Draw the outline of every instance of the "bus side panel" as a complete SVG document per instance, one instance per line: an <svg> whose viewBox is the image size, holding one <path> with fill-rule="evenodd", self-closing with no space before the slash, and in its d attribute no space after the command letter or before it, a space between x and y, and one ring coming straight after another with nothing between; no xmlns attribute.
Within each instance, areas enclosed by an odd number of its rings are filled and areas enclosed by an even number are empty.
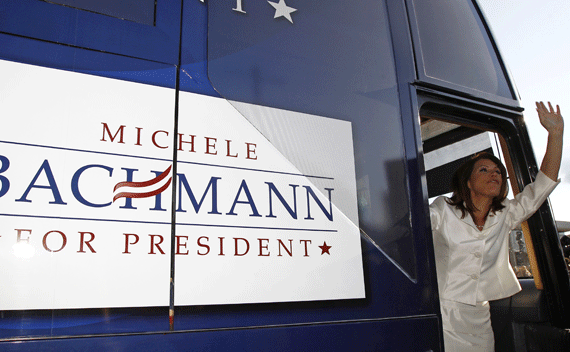
<svg viewBox="0 0 570 352"><path fill-rule="evenodd" d="M8 343L0 343L0 349L7 351L27 351L32 350L55 351L76 351L110 349L124 351L154 351L177 350L218 351L258 351L263 350L308 352L325 350L330 351L396 351L408 352L441 351L441 347L433 337L437 335L437 319L432 317L401 320L379 321L299 326L275 328L264 328L237 330L220 330L196 332L167 333L162 335L152 334L118 336L24 341L18 344Z"/></svg>
<svg viewBox="0 0 570 352"><path fill-rule="evenodd" d="M180 0L157 1L155 12L155 25L149 25L88 11L43 1L29 0L5 0L0 3L0 32L9 33L24 37L35 38L49 42L84 48L171 64L176 64L178 57L179 30L180 16Z"/></svg>
<svg viewBox="0 0 570 352"><path fill-rule="evenodd" d="M134 59L122 56L93 51L26 38L0 33L0 59L53 68L89 74L158 86L171 88L175 88L175 75L172 74L174 66L160 63Z"/></svg>
<svg viewBox="0 0 570 352"><path fill-rule="evenodd" d="M176 307L174 325L178 332L168 334L168 307L93 309L25 311L3 312L0 330L0 350L87 350L91 349L144 350L186 349L207 350L339 350L439 351L436 311L424 257L416 257L415 264L413 246L420 248L408 229L408 212L404 211L402 221L391 225L387 233L379 233L373 238L378 242L393 234L404 243L391 246L404 249L401 264L414 263L407 272L396 266L370 237L362 237L362 251L367 299L321 302L306 302L198 307ZM0 6L0 31L16 35L0 34L0 58L20 62L174 89L178 33L168 32L168 40L160 41L162 26L155 31L146 28L139 33L151 33L136 37L125 49L111 38L129 26L115 24L117 20L94 14L85 14L74 9L54 7L58 5L25 1L31 12L27 15L23 13L3 25ZM197 0L184 2L179 91L219 97L208 81L206 53L207 23L205 4ZM43 34L42 27L32 25L33 32L21 32L30 28L15 22L41 14L40 8L51 7L44 15L52 19L60 17L63 22L83 21L106 27L100 37L91 32L75 41L73 36L51 22ZM367 128L360 127L361 134L355 134L355 141L366 139L371 142L362 147L377 160L369 145L376 144L375 131L389 128L381 119L373 119ZM391 97L381 115L384 119L400 116L394 84L386 89ZM155 116L165 124L172 125L174 106ZM178 15L179 1L167 1L169 11ZM384 94L377 97L371 92L370 99L373 112ZM399 174L392 173L389 180L405 186ZM169 25L178 26L180 17L172 16ZM396 163L397 168L403 170L402 152ZM394 168L388 163L375 172ZM152 129L145 127L144 131L162 131L162 126ZM115 119L114 133L123 120ZM118 165L116 171L135 170L135 165L121 170ZM399 200L393 191L386 199ZM346 107L347 116L359 115ZM139 124L127 126L135 133ZM81 34L83 30L72 27L73 31ZM211 329L207 331L187 332L197 329ZM297 324L277 328L278 324ZM125 29L127 38L133 34ZM56 38L53 33L63 35Z"/></svg>

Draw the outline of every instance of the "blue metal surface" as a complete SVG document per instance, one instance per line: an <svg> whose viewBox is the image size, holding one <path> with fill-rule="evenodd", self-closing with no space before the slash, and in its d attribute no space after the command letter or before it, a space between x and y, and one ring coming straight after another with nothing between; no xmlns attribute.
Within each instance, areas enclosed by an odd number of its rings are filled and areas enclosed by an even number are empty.
<svg viewBox="0 0 570 352"><path fill-rule="evenodd" d="M126 351L156 351L179 350L206 351L309 351L370 351L413 352L442 351L437 339L432 338L438 335L436 318L410 318L393 321L371 321L299 326L255 328L251 329L171 333L165 332L155 334L59 339L32 341L25 341L18 343L0 343L0 350L13 352L40 349L44 351L94 351L103 350Z"/></svg>
<svg viewBox="0 0 570 352"><path fill-rule="evenodd" d="M51 0L48 2L60 4L71 7L115 17L153 26L156 13L155 9L156 5L155 0L122 0L118 1L112 0L101 0L97 1L87 0Z"/></svg>
<svg viewBox="0 0 570 352"><path fill-rule="evenodd" d="M182 12L183 12L181 54L179 90L184 91L213 96L220 96L213 88L208 77L207 67L207 30L208 26L206 5L198 1L184 1Z"/></svg>
<svg viewBox="0 0 570 352"><path fill-rule="evenodd" d="M26 63L46 67L90 74L171 88L175 88L175 66L171 65L115 55L63 45L58 45L43 41L4 34L0 33L0 59Z"/></svg>
<svg viewBox="0 0 570 352"><path fill-rule="evenodd" d="M46 2L34 0L3 0L0 4L0 32L78 47L171 64L176 64L178 60L178 53L180 10L181 0L162 0L157 2L156 19L156 26L151 26L123 20L104 15Z"/></svg>

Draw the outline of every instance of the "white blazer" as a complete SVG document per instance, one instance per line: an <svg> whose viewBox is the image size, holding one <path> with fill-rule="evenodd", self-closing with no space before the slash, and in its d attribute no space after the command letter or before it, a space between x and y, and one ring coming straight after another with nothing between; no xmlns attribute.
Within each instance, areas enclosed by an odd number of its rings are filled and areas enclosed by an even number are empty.
<svg viewBox="0 0 570 352"><path fill-rule="evenodd" d="M460 210L446 202L446 197L438 197L430 206L430 215L433 237L440 298L472 305L481 302L508 297L520 291L520 285L509 263L509 233L537 210L560 181L554 182L540 171L534 183L529 184L512 200L506 199L502 210L489 214L482 231L478 230L469 213L462 219Z"/></svg>

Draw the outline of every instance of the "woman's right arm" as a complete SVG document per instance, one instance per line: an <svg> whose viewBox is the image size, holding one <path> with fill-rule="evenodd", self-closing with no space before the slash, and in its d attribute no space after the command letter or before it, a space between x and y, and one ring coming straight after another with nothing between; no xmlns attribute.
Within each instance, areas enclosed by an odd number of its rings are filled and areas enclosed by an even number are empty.
<svg viewBox="0 0 570 352"><path fill-rule="evenodd" d="M546 152L541 165L540 170L553 181L557 181L561 162L563 142L563 137L564 123L558 104L555 112L550 102L548 102L548 109L543 102L537 102L536 105L540 121L543 126L548 132L548 139Z"/></svg>

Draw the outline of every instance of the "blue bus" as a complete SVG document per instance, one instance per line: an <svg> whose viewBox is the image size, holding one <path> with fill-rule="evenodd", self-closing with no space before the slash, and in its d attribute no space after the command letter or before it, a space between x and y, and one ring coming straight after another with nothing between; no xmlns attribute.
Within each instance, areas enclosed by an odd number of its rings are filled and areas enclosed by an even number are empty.
<svg viewBox="0 0 570 352"><path fill-rule="evenodd" d="M0 247L0 351L52 350L341 351L444 351L428 205L431 197L449 192L450 173L469 155L484 150L494 153L507 164L511 187L515 193L534 178L538 171L516 90L476 0L388 0L378 1L225 0L1 0L0 9ZM548 201L512 236L511 261L524 290L511 298L491 303L497 351L565 350L570 326L570 281Z"/></svg>

